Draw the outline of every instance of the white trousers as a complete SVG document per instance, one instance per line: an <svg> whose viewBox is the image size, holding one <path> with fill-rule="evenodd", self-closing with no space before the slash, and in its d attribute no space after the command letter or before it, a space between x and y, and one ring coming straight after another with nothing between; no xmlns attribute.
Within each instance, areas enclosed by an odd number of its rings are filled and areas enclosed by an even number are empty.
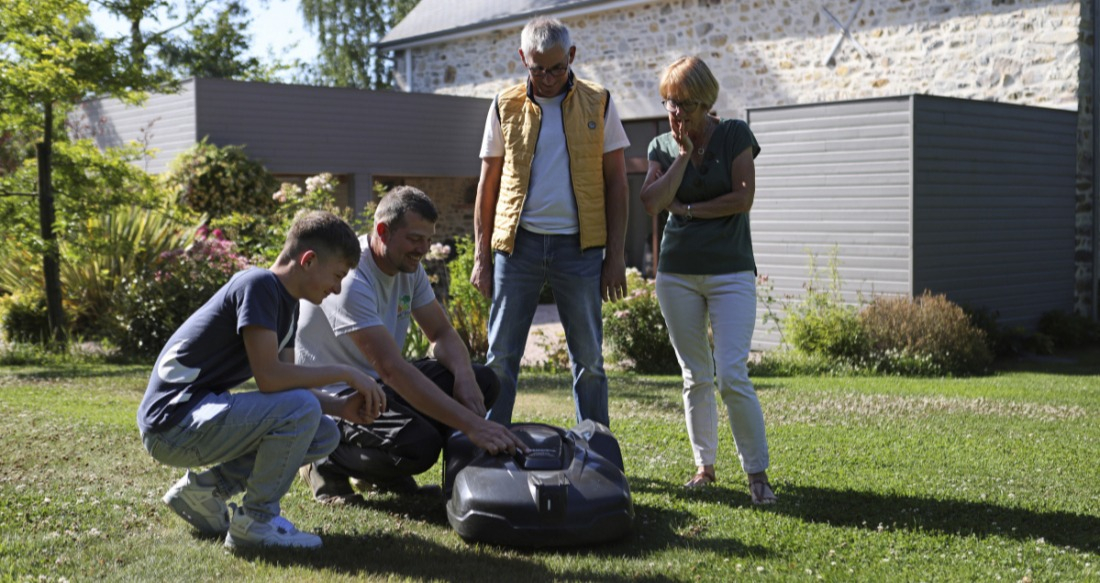
<svg viewBox="0 0 1100 583"><path fill-rule="evenodd" d="M715 379L717 362L717 389L726 407L741 466L746 473L764 472L770 464L763 415L755 390L748 376L747 364L755 322L756 306L755 275L751 272L710 275L686 275L661 272L656 277L656 293L682 372L686 423L696 466L713 465L717 457L717 432L718 416L715 395ZM708 319L713 331L713 353L708 335Z"/></svg>

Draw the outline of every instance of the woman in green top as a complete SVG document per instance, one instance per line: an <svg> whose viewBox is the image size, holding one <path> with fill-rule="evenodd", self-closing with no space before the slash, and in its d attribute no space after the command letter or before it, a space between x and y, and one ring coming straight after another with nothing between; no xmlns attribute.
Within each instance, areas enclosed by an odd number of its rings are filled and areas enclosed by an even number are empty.
<svg viewBox="0 0 1100 583"><path fill-rule="evenodd" d="M660 250L656 288L662 312L682 369L685 413L697 471L685 486L695 488L717 481L714 466L717 455L717 406L715 398L715 366L717 362L717 389L727 409L742 469L746 472L753 503L771 504L777 500L765 474L770 460L763 416L755 390L748 376L747 365L756 312L755 269L748 218L753 201L755 185L754 162L760 148L745 121L718 118L708 113L718 97L718 83L705 63L696 57L684 57L669 65L661 77L660 90L672 130L655 138L649 145L648 173L640 196L649 215L669 211ZM712 354L707 322L713 330L714 347Z"/></svg>

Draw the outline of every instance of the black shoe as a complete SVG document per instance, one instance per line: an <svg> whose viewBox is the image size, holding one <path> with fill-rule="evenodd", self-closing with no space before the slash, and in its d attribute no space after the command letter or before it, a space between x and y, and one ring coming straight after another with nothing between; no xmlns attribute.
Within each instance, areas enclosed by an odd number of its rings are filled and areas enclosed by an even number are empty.
<svg viewBox="0 0 1100 583"><path fill-rule="evenodd" d="M358 479L353 478L351 481L355 488L361 491L372 491L402 495L442 496L442 489L436 485L419 486L412 476L401 476L387 479L376 478Z"/></svg>
<svg viewBox="0 0 1100 583"><path fill-rule="evenodd" d="M299 470L299 475L313 493L314 499L323 504L341 505L348 504L363 504L363 498L356 493L347 477L323 471L315 462L302 466Z"/></svg>

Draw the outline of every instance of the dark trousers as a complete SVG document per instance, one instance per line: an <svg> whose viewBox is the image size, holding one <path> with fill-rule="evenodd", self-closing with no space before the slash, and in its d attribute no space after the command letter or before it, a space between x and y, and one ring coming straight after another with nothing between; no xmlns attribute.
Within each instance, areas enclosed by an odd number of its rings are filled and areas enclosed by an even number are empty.
<svg viewBox="0 0 1100 583"><path fill-rule="evenodd" d="M454 430L419 412L387 385L382 384L387 400L387 408L373 424L362 425L335 418L341 434L340 443L327 460L319 464L319 470L368 481L375 479L384 480L419 474L431 468L437 461L447 438ZM435 359L422 359L411 363L425 376L435 384L449 397L453 397L454 375ZM474 364L473 369L487 409L491 407L499 391L499 382L492 370L480 364Z"/></svg>

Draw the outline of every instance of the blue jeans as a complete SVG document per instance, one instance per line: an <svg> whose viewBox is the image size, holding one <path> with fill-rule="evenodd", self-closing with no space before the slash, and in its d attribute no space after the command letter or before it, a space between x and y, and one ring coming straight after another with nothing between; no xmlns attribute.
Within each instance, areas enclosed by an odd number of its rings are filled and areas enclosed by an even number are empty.
<svg viewBox="0 0 1100 583"><path fill-rule="evenodd" d="M247 515L264 522L280 514L279 502L289 489L301 465L322 459L337 447L340 437L335 422L323 415L318 399L308 390L292 390L275 393L248 392L212 394L207 396L177 425L162 432L143 435L144 448L159 462L176 467L192 467L218 464L203 473L216 479L216 492L227 498L244 491L242 506Z"/></svg>
<svg viewBox="0 0 1100 583"><path fill-rule="evenodd" d="M488 334L489 343L487 364L498 376L500 383L499 395L488 415L489 420L510 424L515 400L519 367L542 287L547 280L553 292L565 334L572 372L576 421L590 419L608 425L608 386L602 356L601 278L604 250L596 247L581 252L578 235L540 235L519 228L511 255L496 251L494 259L494 284Z"/></svg>

